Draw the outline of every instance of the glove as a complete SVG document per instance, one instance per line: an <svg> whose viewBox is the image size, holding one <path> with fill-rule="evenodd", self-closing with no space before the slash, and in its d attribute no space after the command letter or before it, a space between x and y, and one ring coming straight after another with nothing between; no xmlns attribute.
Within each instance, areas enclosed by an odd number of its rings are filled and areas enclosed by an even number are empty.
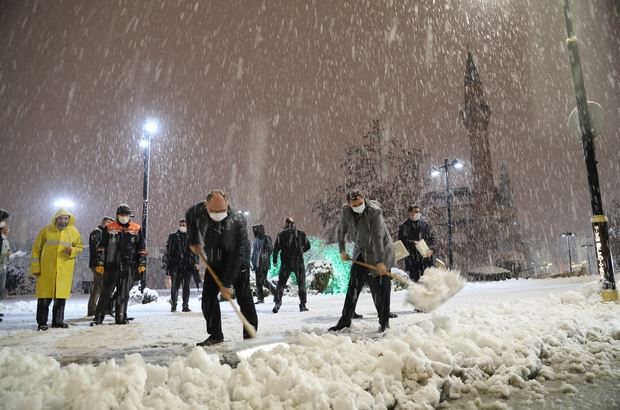
<svg viewBox="0 0 620 410"><path fill-rule="evenodd" d="M138 265L137 271L139 274L143 274L146 270L146 267L144 265L140 265L139 267Z"/></svg>
<svg viewBox="0 0 620 410"><path fill-rule="evenodd" d="M104 266L96 266L95 268L95 272L98 274L103 274L104 272Z"/></svg>

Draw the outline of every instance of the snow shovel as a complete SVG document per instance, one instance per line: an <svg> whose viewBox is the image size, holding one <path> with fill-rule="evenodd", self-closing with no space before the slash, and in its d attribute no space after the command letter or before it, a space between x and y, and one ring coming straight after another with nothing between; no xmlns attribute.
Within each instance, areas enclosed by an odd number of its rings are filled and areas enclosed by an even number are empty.
<svg viewBox="0 0 620 410"><path fill-rule="evenodd" d="M256 338L256 330L249 322L239 309L235 302L227 296L224 296L226 300L228 300L240 319L247 334L252 338ZM224 287L221 281L208 262L202 250L200 250L198 254L201 260L206 264L207 270L210 274L213 279L221 292Z"/></svg>
<svg viewBox="0 0 620 410"><path fill-rule="evenodd" d="M426 269L418 284L406 278L392 272L387 273L390 277L399 281L407 285L407 292L406 301L415 307L425 312L431 311L445 302L461 290L464 286L465 282L460 276L460 272L446 269L432 267ZM374 265L369 264L357 261L352 262L372 270L379 272L378 268ZM404 254L399 251L399 256ZM397 246L395 241L395 252ZM400 246L404 247L401 241ZM405 249L406 257L408 253Z"/></svg>

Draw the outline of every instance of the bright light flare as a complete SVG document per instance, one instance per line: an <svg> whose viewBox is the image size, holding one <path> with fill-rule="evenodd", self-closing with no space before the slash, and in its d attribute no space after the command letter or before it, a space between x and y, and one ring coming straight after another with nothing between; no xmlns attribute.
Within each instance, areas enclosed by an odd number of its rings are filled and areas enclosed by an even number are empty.
<svg viewBox="0 0 620 410"><path fill-rule="evenodd" d="M157 121L153 120L150 120L146 121L142 129L151 135L153 135L157 133L159 129L159 125Z"/></svg>
<svg viewBox="0 0 620 410"><path fill-rule="evenodd" d="M74 208L75 204L72 200L64 198L60 198L62 199L57 199L53 204L55 208L63 208L67 209Z"/></svg>

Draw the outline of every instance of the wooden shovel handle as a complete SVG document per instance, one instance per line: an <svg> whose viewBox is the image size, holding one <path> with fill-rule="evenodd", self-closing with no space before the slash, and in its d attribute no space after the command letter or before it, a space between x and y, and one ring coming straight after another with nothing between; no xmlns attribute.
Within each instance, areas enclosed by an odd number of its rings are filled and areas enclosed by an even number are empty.
<svg viewBox="0 0 620 410"><path fill-rule="evenodd" d="M355 260L352 260L352 263L362 266L368 269L370 269L376 272L382 273L377 266L370 264L369 264ZM388 271L386 275L391 277L392 278L408 285L410 282L403 278Z"/></svg>
<svg viewBox="0 0 620 410"><path fill-rule="evenodd" d="M253 339L256 335L256 330L253 325L251 325L247 319L240 310L234 301L227 296L226 294L222 294L227 301L229 302L240 319L247 334ZM220 291L224 288L223 284L213 269L208 262L201 248L198 253L200 258L206 266L207 270L215 282L218 287Z"/></svg>

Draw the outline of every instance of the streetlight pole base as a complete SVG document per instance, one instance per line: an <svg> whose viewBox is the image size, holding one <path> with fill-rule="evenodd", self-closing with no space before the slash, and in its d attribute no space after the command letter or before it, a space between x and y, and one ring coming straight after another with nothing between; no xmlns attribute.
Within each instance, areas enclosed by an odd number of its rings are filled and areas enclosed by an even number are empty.
<svg viewBox="0 0 620 410"><path fill-rule="evenodd" d="M604 289L600 291L601 296L604 302L616 302L616 304L619 300L619 297L617 289Z"/></svg>

